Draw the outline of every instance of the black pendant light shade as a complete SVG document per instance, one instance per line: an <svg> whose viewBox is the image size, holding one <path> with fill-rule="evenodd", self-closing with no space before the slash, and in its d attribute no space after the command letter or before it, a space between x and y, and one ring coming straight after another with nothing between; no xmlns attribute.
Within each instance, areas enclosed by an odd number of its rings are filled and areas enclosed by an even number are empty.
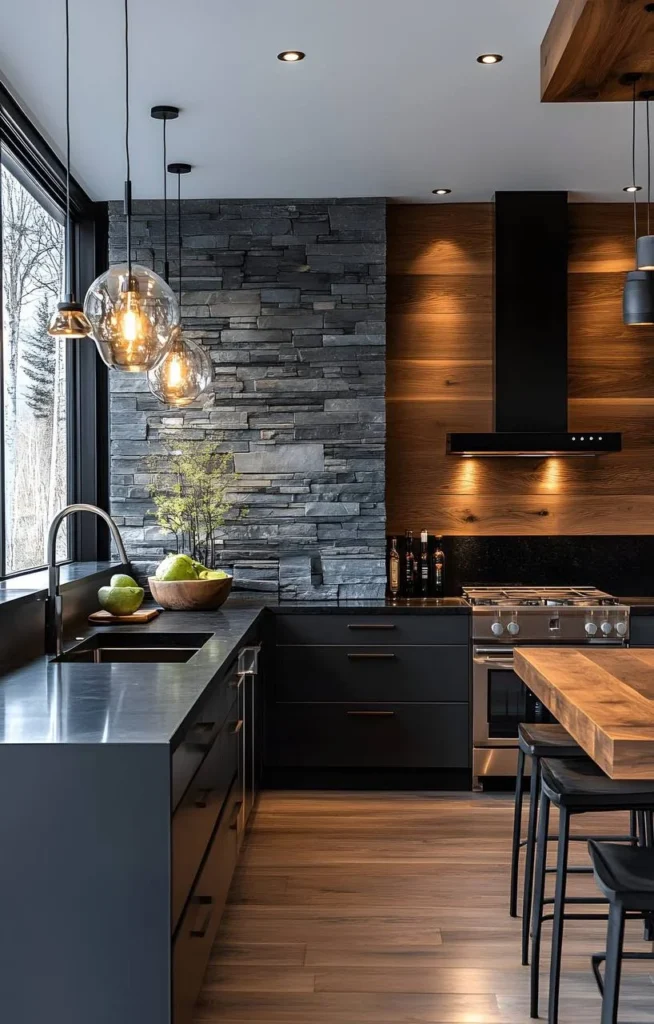
<svg viewBox="0 0 654 1024"><path fill-rule="evenodd" d="M641 98L646 99L648 176L647 217L648 234L638 239L638 206L635 190L633 194L633 217L634 245L636 269L627 273L623 291L623 323L632 326L654 326L654 271L648 268L654 267L650 257L654 257L654 237L649 234L651 187L651 167L649 105L650 93L641 94ZM641 76L635 73L627 77L633 88L632 101L632 187L635 187L636 175L636 83Z"/></svg>
<svg viewBox="0 0 654 1024"><path fill-rule="evenodd" d="M623 317L625 325L654 325L654 272L643 270L635 270L627 273L623 294Z"/></svg>
<svg viewBox="0 0 654 1024"><path fill-rule="evenodd" d="M637 241L637 265L639 270L646 271L654 271L654 235L649 235L640 236Z"/></svg>
<svg viewBox="0 0 654 1024"><path fill-rule="evenodd" d="M47 332L50 336L65 338L84 338L92 331L91 324L85 314L81 304L76 301L72 283L73 276L72 229L70 211L70 39L69 16L69 0L65 0L65 54L66 76L66 205L64 267L65 281L65 293L63 301L59 302L56 310L52 315L48 324Z"/></svg>

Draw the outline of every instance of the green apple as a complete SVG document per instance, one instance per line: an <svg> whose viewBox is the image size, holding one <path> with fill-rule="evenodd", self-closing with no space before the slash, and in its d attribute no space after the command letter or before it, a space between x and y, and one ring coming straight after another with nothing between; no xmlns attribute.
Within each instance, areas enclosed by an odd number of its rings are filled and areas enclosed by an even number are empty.
<svg viewBox="0 0 654 1024"><path fill-rule="evenodd" d="M154 578L163 581L173 581L198 580L198 574L189 555L183 555L169 554L157 567Z"/></svg>
<svg viewBox="0 0 654 1024"><path fill-rule="evenodd" d="M228 574L221 570L213 570L205 569L199 573L199 578L203 580L220 579L227 578Z"/></svg>
<svg viewBox="0 0 654 1024"><path fill-rule="evenodd" d="M138 583L131 576L124 574L116 574L111 577L110 584L111 587L121 587L138 588Z"/></svg>
<svg viewBox="0 0 654 1024"><path fill-rule="evenodd" d="M128 615L138 611L144 599L144 589L137 586L122 586L106 586L99 589L98 594L98 599L102 608L114 615Z"/></svg>

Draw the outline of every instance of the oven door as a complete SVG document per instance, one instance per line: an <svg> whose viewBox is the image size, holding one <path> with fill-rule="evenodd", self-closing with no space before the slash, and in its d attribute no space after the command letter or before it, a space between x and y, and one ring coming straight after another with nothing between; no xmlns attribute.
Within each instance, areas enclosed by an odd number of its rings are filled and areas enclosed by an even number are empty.
<svg viewBox="0 0 654 1024"><path fill-rule="evenodd" d="M553 722L554 718L513 670L513 647L474 646L473 651L473 746L512 747L517 746L518 725L522 722Z"/></svg>

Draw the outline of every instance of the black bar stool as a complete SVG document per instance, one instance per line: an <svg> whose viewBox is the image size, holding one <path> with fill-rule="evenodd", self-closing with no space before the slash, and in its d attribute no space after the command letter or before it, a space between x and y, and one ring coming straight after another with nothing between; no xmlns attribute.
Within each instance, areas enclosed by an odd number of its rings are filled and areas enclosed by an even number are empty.
<svg viewBox="0 0 654 1024"><path fill-rule="evenodd" d="M557 724L523 723L518 726L518 760L516 778L510 885L510 916L517 917L517 902L520 848L526 847L524 868L522 938L522 964L528 965L530 917L533 883L534 853L536 841L537 811L540 788L540 760L544 757L570 758L585 756L583 750L563 727ZM531 759L530 803L526 838L521 838L523 799L523 781L527 756Z"/></svg>
<svg viewBox="0 0 654 1024"><path fill-rule="evenodd" d="M538 1018L539 967L542 925L545 920L553 919L548 1018L549 1024L557 1024L563 929L565 919L587 920L606 919L606 914L572 913L565 910L566 905L606 905L605 897L566 897L571 815L622 810L635 813L654 810L654 785L649 781L628 781L610 780L590 758L541 759L541 795L538 824L537 856L532 922L531 1000L530 1015ZM545 882L550 804L559 808L559 826L555 892L554 899L545 899ZM633 831L626 836L587 837L597 840L607 839L636 843L639 839ZM553 904L553 914L544 914L545 904Z"/></svg>
<svg viewBox="0 0 654 1024"><path fill-rule="evenodd" d="M615 844L603 844L592 841L588 844L596 882L609 903L606 953L593 955L591 963L602 998L601 1024L617 1024L622 959L654 960L654 953L634 952L624 952L623 948L625 920L633 916L640 917L654 912L654 849L648 848L633 849ZM599 971L599 964L606 959L606 965L604 981Z"/></svg>

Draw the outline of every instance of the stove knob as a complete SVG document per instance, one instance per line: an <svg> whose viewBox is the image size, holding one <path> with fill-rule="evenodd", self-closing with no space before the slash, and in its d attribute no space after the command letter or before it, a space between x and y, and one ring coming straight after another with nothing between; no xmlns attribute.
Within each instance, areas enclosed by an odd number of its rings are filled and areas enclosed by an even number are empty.
<svg viewBox="0 0 654 1024"><path fill-rule="evenodd" d="M504 630L504 626L500 621L496 621L491 624L491 631L495 636L499 636L503 634Z"/></svg>
<svg viewBox="0 0 654 1024"><path fill-rule="evenodd" d="M590 621L585 624L585 632L590 636L594 636L597 632L597 623Z"/></svg>
<svg viewBox="0 0 654 1024"><path fill-rule="evenodd" d="M628 623L621 621L616 624L616 632L621 636L625 636L627 632L627 624Z"/></svg>
<svg viewBox="0 0 654 1024"><path fill-rule="evenodd" d="M609 635L612 631L612 624L608 621L604 621L601 625L601 630L604 635Z"/></svg>
<svg viewBox="0 0 654 1024"><path fill-rule="evenodd" d="M514 621L508 622L507 629L508 633L514 636L518 634L520 630L520 627L518 623Z"/></svg>

